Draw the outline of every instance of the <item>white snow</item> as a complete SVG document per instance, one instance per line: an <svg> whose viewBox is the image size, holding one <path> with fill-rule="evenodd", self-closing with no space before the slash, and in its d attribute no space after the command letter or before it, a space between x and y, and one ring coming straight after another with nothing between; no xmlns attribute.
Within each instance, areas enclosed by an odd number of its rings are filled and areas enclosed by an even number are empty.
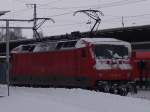
<svg viewBox="0 0 150 112"><path fill-rule="evenodd" d="M150 90L140 90L139 89L138 94L129 94L128 96L136 98L147 99L145 100L150 100Z"/></svg>
<svg viewBox="0 0 150 112"><path fill-rule="evenodd" d="M78 41L84 41L95 44L102 44L100 43L106 44L107 43L115 45L125 45L130 46L130 42L129 44L128 42L117 39L113 38L82 38Z"/></svg>
<svg viewBox="0 0 150 112"><path fill-rule="evenodd" d="M0 98L0 111L3 112L150 112L150 101L142 99L135 98L125 97L103 93L92 91L77 89L70 89L56 88L58 89L52 88L27 88L11 87L10 90L10 95L9 97L5 96ZM0 88L0 94L4 94L4 88Z"/></svg>

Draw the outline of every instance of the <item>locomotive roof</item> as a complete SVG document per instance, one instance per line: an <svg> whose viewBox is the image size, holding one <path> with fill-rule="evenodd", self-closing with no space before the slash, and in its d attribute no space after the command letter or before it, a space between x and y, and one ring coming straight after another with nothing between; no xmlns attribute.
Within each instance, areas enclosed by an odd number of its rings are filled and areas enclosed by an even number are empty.
<svg viewBox="0 0 150 112"><path fill-rule="evenodd" d="M86 47L84 46L86 45L82 44L82 41L84 41L94 44L107 44L120 45L124 45L128 46L129 49L131 49L131 44L128 42L127 42L113 38L83 38L79 39L79 40L76 45L76 48Z"/></svg>
<svg viewBox="0 0 150 112"><path fill-rule="evenodd" d="M94 43L95 42L116 42L121 41L122 42L124 41L113 38L81 38L81 40L85 40L85 41Z"/></svg>
<svg viewBox="0 0 150 112"><path fill-rule="evenodd" d="M72 40L66 41L68 40L61 41L49 42L32 44L26 45L22 45L17 47L12 51L15 52L36 52L51 51L55 50L66 49L81 48L86 46L86 44L82 41L85 41L92 44L105 44L120 45L126 45L130 50L131 48L131 47L130 43L120 40L112 38L82 38L78 40Z"/></svg>
<svg viewBox="0 0 150 112"><path fill-rule="evenodd" d="M120 45L122 45L120 44L130 46L130 43L125 41L120 40L113 38L82 38L78 41L82 41L82 40L90 43L97 44L98 44L102 43L100 44L104 43L102 44L107 43L112 44L110 43Z"/></svg>

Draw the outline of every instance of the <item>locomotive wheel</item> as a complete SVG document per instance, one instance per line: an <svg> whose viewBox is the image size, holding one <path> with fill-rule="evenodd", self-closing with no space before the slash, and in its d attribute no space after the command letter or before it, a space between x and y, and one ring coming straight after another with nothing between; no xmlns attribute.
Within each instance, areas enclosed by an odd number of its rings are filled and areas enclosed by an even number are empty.
<svg viewBox="0 0 150 112"><path fill-rule="evenodd" d="M115 88L110 88L109 91L109 93L114 94L115 94Z"/></svg>
<svg viewBox="0 0 150 112"><path fill-rule="evenodd" d="M138 90L137 92L137 86L134 84L132 84L128 86L128 92L131 92L133 94L137 94Z"/></svg>
<svg viewBox="0 0 150 112"><path fill-rule="evenodd" d="M109 93L110 89L111 88L107 85L105 86L104 87L104 92Z"/></svg>
<svg viewBox="0 0 150 112"><path fill-rule="evenodd" d="M98 91L102 92L109 93L110 87L107 85L98 85L97 88Z"/></svg>
<svg viewBox="0 0 150 112"><path fill-rule="evenodd" d="M96 89L97 90L95 91L104 92L104 88L101 86L97 86Z"/></svg>
<svg viewBox="0 0 150 112"><path fill-rule="evenodd" d="M118 90L118 94L122 96L127 96L128 93L127 88L119 88Z"/></svg>

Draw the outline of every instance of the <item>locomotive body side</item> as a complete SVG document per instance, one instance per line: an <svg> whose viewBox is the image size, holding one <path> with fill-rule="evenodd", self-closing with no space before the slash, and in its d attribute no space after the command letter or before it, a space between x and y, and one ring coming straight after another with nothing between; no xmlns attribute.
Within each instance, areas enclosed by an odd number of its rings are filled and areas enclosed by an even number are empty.
<svg viewBox="0 0 150 112"><path fill-rule="evenodd" d="M129 43L115 39L109 38L83 38L75 41L71 41L57 42L56 46L55 43L51 43L48 51L46 46L39 47L35 47L40 45L30 45L36 48L28 50L24 52L19 49L19 53L14 51L18 49L17 47L12 53L11 60L12 67L11 68L11 84L28 85L47 85L61 87L71 87L90 88L102 90L106 92L111 91L115 92L115 88L116 90L121 91L125 94L126 91L129 86L129 82L134 80L136 77L131 73L132 69L130 61L131 55L131 46Z"/></svg>
<svg viewBox="0 0 150 112"><path fill-rule="evenodd" d="M82 87L84 88L93 86L93 83L96 78L92 75L94 71L91 69L94 63L90 55L89 51L87 47L83 48L73 49L56 51L46 52L41 52L33 53L35 52L25 53L16 53L12 54L11 62L12 64L11 72L12 76L12 83L16 84L45 85L57 86L61 86L66 87L64 86L77 87Z"/></svg>

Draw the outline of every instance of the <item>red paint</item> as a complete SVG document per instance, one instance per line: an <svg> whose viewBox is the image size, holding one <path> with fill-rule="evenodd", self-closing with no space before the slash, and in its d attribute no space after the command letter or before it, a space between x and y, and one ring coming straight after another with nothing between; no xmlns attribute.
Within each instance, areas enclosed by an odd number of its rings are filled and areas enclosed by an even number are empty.
<svg viewBox="0 0 150 112"><path fill-rule="evenodd" d="M133 70L135 75L136 73L138 78L139 78L141 74L142 78L146 78L150 77L150 51L134 51L133 54L133 59L132 57L133 63L132 63L134 68ZM144 66L145 66L142 70L141 72L141 67L140 69L139 64L142 60L145 64Z"/></svg>
<svg viewBox="0 0 150 112"><path fill-rule="evenodd" d="M47 78L52 76L77 77L85 77L89 79L91 79L90 80L87 86L90 87L94 87L95 84L97 80L111 80L109 81L116 80L134 80L134 75L128 73L131 73L131 70L123 70L115 68L110 70L96 70L94 67L95 63L95 59L92 56L91 51L90 53L91 48L89 45L88 47L72 49L68 50L52 51L48 52L44 52L32 53L34 52L26 53L13 53L11 58L11 62L12 66L11 69L11 73L12 77L17 77L21 75L22 76L27 77L25 76L35 77L39 76Z"/></svg>

